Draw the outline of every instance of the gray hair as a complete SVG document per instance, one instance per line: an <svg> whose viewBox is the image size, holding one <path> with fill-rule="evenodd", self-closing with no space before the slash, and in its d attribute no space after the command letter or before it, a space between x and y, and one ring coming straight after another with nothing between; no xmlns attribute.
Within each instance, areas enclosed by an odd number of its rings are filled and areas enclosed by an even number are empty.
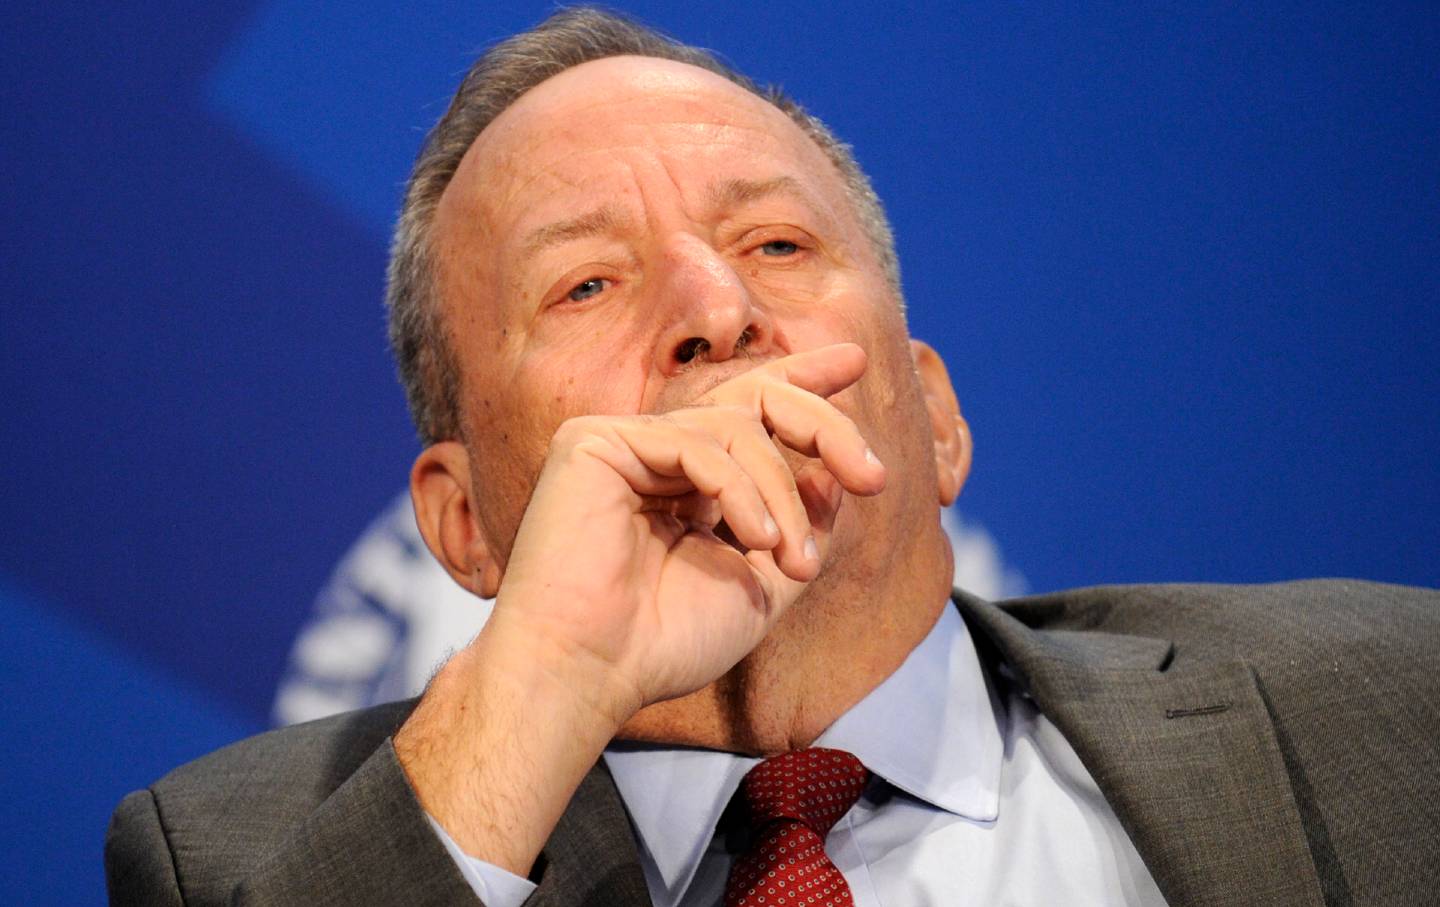
<svg viewBox="0 0 1440 907"><path fill-rule="evenodd" d="M534 29L502 41L483 54L468 71L443 117L426 137L411 173L391 248L386 295L389 338L419 437L424 444L460 437L459 403L462 376L441 310L432 233L435 208L470 146L482 131L525 92L565 70L598 59L629 54L682 62L710 71L768 101L788 116L819 146L841 175L858 221L872 245L897 300L901 300L899 269L892 232L879 198L849 149L820 121L776 87L764 89L705 50L685 45L651 29L613 13L586 7L561 10Z"/></svg>

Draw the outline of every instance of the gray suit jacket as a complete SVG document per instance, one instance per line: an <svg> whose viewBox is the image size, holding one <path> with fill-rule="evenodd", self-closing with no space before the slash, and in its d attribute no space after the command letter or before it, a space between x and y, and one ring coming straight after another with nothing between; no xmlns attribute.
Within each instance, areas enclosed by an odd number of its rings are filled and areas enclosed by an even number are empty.
<svg viewBox="0 0 1440 907"><path fill-rule="evenodd" d="M1086 763L1172 907L1212 905L1322 905L1435 904L1440 894L1440 592L1342 580L1251 587L1151 586L1096 588L992 604L957 593L956 601L984 656L1024 685ZM114 815L105 847L111 901L124 904L474 904L474 896L429 827L399 767L389 738L414 703L397 703L260 735L193 762L125 799ZM537 863L533 905L645 905L649 901L627 815L603 762L583 782Z"/></svg>

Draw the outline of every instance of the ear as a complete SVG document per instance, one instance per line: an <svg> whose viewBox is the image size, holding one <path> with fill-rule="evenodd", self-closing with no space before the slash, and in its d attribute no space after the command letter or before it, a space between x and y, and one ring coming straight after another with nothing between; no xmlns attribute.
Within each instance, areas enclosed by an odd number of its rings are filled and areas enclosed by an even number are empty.
<svg viewBox="0 0 1440 907"><path fill-rule="evenodd" d="M480 597L492 599L499 590L501 573L485 540L471 494L471 468L467 451L458 441L443 441L426 448L416 459L410 474L410 490L418 527L430 551L458 584Z"/></svg>
<svg viewBox="0 0 1440 907"><path fill-rule="evenodd" d="M972 458L972 440L968 425L961 413L948 372L939 354L923 341L911 339L911 350L923 392L934 441L939 503L947 507L955 501L969 474Z"/></svg>

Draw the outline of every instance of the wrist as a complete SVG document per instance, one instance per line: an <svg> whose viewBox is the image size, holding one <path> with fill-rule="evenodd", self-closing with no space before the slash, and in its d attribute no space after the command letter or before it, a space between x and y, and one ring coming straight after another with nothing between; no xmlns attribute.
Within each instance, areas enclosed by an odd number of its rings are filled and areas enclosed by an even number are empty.
<svg viewBox="0 0 1440 907"><path fill-rule="evenodd" d="M574 792L627 716L624 695L611 695L591 664L568 659L538 638L519 638L510 623L502 620L491 625L446 664L431 683L416 710L394 738L395 752L421 805L466 853L522 876L526 875Z"/></svg>
<svg viewBox="0 0 1440 907"><path fill-rule="evenodd" d="M588 737L602 733L605 743L645 704L639 689L616 665L583 646L554 633L527 616L513 615L497 603L497 607L477 638L455 658L470 664L469 671L484 663L490 670L481 669L486 677L502 676L535 706L555 710L560 718Z"/></svg>

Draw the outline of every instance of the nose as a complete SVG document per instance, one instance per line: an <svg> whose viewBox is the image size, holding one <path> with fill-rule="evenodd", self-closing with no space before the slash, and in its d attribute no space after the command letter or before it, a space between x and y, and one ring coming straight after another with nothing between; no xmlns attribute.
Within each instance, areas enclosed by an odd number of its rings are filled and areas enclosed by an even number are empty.
<svg viewBox="0 0 1440 907"><path fill-rule="evenodd" d="M698 237L682 236L670 243L663 252L662 273L659 288L662 298L658 306L668 321L656 349L660 371L671 376L694 362L720 362L730 359L742 350L759 353L771 344L773 331L769 316L754 299L740 276L722 256Z"/></svg>

